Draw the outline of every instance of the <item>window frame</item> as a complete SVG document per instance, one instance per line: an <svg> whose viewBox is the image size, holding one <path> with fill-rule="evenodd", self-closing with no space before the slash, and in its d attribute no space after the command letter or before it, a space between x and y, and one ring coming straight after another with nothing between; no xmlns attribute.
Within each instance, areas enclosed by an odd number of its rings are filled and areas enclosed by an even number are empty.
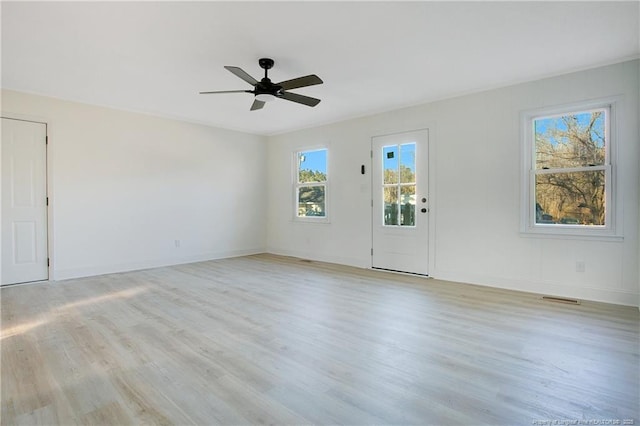
<svg viewBox="0 0 640 426"><path fill-rule="evenodd" d="M330 175L329 170L330 166L329 147L325 144L305 148L297 149L293 152L292 159L292 183L293 209L292 216L294 221L316 223L329 223L329 187ZM325 151L326 159L326 180L322 182L311 182L299 183L299 168L300 164L298 160L300 153L317 152L318 151ZM299 216L298 211L299 207L298 203L299 191L300 187L314 187L312 186L324 187L324 216Z"/></svg>
<svg viewBox="0 0 640 426"><path fill-rule="evenodd" d="M616 194L616 177L617 143L616 120L619 97L607 98L528 110L521 113L521 144L522 156L521 223L521 235L526 236L543 236L568 238L607 239L621 239L620 217L621 209L621 203ZM539 119L593 111L605 110L605 160L603 165L586 167L543 169L536 170L535 121ZM603 170L605 174L605 224L601 226L589 226L565 224L546 224L536 223L536 192L535 188L536 176L544 174L596 171Z"/></svg>

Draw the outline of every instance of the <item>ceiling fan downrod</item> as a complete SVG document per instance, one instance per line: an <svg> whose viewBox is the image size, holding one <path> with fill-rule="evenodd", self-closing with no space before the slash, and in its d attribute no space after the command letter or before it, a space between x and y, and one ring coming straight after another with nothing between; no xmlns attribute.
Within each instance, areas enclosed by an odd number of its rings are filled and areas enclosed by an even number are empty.
<svg viewBox="0 0 640 426"><path fill-rule="evenodd" d="M268 80L268 70L272 68L274 65L274 60L270 58L262 58L260 59L259 60L259 66L265 70L264 79Z"/></svg>

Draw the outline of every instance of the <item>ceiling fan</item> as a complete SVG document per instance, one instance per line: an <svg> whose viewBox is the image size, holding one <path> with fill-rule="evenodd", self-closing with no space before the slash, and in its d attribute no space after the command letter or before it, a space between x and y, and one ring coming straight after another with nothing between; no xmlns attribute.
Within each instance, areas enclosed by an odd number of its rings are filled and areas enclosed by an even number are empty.
<svg viewBox="0 0 640 426"><path fill-rule="evenodd" d="M260 109L264 107L265 103L277 98L283 99L312 107L316 106L320 101L320 99L289 92L288 90L320 84L324 83L318 76L313 74L277 83L272 83L267 74L274 64L274 60L269 58L261 58L259 61L259 66L265 70L264 77L259 81L251 76L239 67L229 66L223 67L255 88L252 90L209 91L199 93L201 94L238 93L251 93L255 95L254 101L250 109L251 111Z"/></svg>

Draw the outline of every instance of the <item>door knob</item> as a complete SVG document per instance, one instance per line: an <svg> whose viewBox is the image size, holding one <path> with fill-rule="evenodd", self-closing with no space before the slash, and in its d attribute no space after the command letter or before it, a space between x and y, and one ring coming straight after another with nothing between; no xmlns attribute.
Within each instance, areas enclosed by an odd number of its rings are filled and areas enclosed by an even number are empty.
<svg viewBox="0 0 640 426"><path fill-rule="evenodd" d="M427 212L427 208L422 208L421 211L422 213L426 213Z"/></svg>

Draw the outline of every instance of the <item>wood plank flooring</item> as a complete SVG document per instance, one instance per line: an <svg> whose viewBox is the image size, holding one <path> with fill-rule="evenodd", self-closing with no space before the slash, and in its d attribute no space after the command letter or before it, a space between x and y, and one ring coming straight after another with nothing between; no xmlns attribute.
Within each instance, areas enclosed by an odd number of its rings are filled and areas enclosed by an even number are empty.
<svg viewBox="0 0 640 426"><path fill-rule="evenodd" d="M587 302L577 306L548 302L535 295L299 260L271 255L259 255L43 284L11 287L1 289L1 421L2 425L30 424L167 424L232 425L261 424L437 425L460 424L640 424L639 406L640 320L638 309Z"/></svg>

